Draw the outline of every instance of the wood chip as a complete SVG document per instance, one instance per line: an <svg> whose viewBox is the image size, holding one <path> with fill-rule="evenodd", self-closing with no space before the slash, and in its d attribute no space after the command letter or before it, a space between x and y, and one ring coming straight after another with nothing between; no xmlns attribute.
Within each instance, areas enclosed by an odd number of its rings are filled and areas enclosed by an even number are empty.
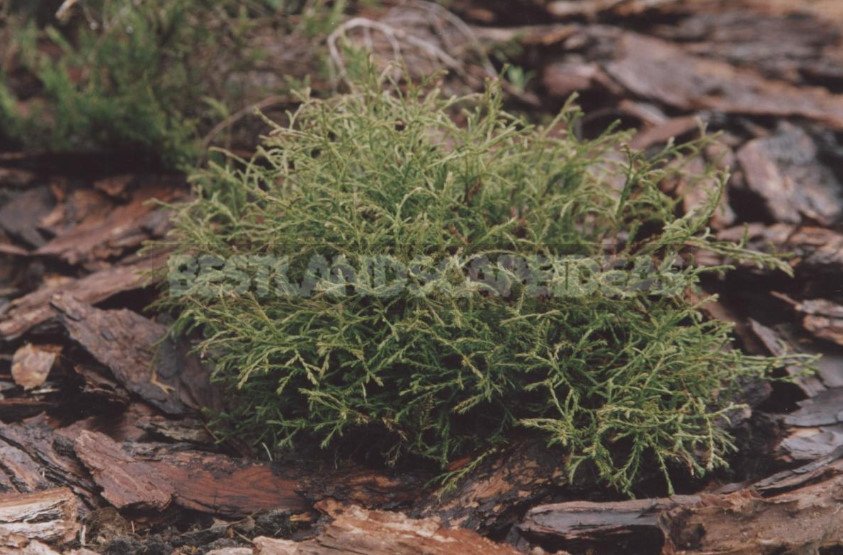
<svg viewBox="0 0 843 555"><path fill-rule="evenodd" d="M661 102L669 106L686 111L706 109L727 113L784 117L801 117L816 121L837 129L843 129L843 96L831 94L825 89L793 86L783 82L769 80L750 70L738 69L727 63L691 55L678 46L661 40L629 32L623 34L617 44L618 56L604 65L605 70L624 87L636 95Z"/></svg>
<svg viewBox="0 0 843 555"><path fill-rule="evenodd" d="M802 327L818 338L827 340L843 346L843 305L824 299L815 299L796 301L784 294L776 292L775 296L791 305L794 309L803 315Z"/></svg>
<svg viewBox="0 0 843 555"><path fill-rule="evenodd" d="M802 487L776 495L760 498L752 488L721 496L704 496L700 504L675 509L664 515L665 529L670 531L671 548L676 552L699 553L829 553L839 549L843 541L843 521L840 517L840 499L843 494L843 476L838 465L836 471L813 473L814 482L802 482Z"/></svg>
<svg viewBox="0 0 843 555"><path fill-rule="evenodd" d="M298 482L277 476L268 465L236 460L225 456L194 451L160 451L158 460L148 461L150 465L173 485L177 504L186 508L208 513L237 517L263 510L276 509L299 512L309 509L310 505L297 493Z"/></svg>
<svg viewBox="0 0 843 555"><path fill-rule="evenodd" d="M124 196L132 184L137 182L138 177L133 174L122 174L99 179L92 184L97 190L101 191L114 198L120 198Z"/></svg>
<svg viewBox="0 0 843 555"><path fill-rule="evenodd" d="M434 493L421 503L421 516L436 517L446 524L476 530L487 533L507 528L520 520L524 510L544 499L549 489L564 485L566 481L562 454L559 450L548 449L543 442L524 442L502 453L493 454L479 464L450 491Z"/></svg>
<svg viewBox="0 0 843 555"><path fill-rule="evenodd" d="M839 30L828 22L804 12L790 17L784 17L747 9L736 2L731 4L712 7L703 6L684 17L667 25L659 26L652 30L659 36L682 44L683 48L690 53L760 70L765 75L797 83L802 83L801 75L804 69L823 57L826 46L837 43ZM814 2L799 6L800 12Z"/></svg>
<svg viewBox="0 0 843 555"><path fill-rule="evenodd" d="M129 310L101 310L79 302L70 295L58 294L52 299L52 306L61 312L61 321L73 339L79 343L101 363L109 368L120 383L129 390L166 413L175 415L184 414L189 407L214 406L213 399L215 390L210 383L209 373L194 359L178 351L172 342L163 341L168 332L166 327Z"/></svg>
<svg viewBox="0 0 843 555"><path fill-rule="evenodd" d="M14 488L22 493L30 492L53 487L67 487L89 507L94 507L96 485L91 481L87 472L72 452L72 441L52 429L45 421L45 417L41 415L22 422L6 425L0 425L0 458L3 462L3 472L7 473Z"/></svg>
<svg viewBox="0 0 843 555"><path fill-rule="evenodd" d="M25 547L20 550L20 555L61 555L59 552L54 550L47 545L36 540L32 540Z"/></svg>
<svg viewBox="0 0 843 555"><path fill-rule="evenodd" d="M93 474L95 480L103 489L103 496L118 508L133 507L159 510L173 502L182 507L212 514L237 517L268 509L281 509L299 513L309 508L309 504L296 492L297 482L276 476L269 466L237 460L218 454L189 451L170 446L160 446L143 453L130 453L108 437L98 432L82 431L75 443L75 452Z"/></svg>
<svg viewBox="0 0 843 555"><path fill-rule="evenodd" d="M530 510L518 526L518 532L528 540L542 544L548 542L568 550L581 551L600 550L600 546L608 547L624 545L630 552L657 552L664 546L666 538L661 526L661 514L679 506L700 503L700 496L675 496L669 498L647 499L613 502L599 502L577 501L537 506Z"/></svg>
<svg viewBox="0 0 843 555"><path fill-rule="evenodd" d="M157 472L155 468L145 463L136 461L124 452L118 444L103 434L83 430L75 441L75 452L91 473L95 481L102 489L101 495L118 509L135 508L162 510L170 504L174 493L172 485Z"/></svg>
<svg viewBox="0 0 843 555"><path fill-rule="evenodd" d="M839 345L843 345L843 318L835 317L831 317L824 315L807 315L803 320L803 325L807 331L811 332L815 336L819 338L834 342Z"/></svg>
<svg viewBox="0 0 843 555"><path fill-rule="evenodd" d="M78 364L73 367L76 374L82 378L83 382L81 392L83 396L90 398L95 398L97 402L106 405L112 405L125 406L129 405L131 401L131 397L129 392L115 380L108 370L97 365L93 364Z"/></svg>
<svg viewBox="0 0 843 555"><path fill-rule="evenodd" d="M806 219L829 227L839 221L843 212L843 187L832 171L818 160L818 148L812 138L800 128L788 123L782 123L774 135L750 141L738 151L737 158L742 168L748 189L760 196L768 212L776 221L786 223L799 223Z"/></svg>
<svg viewBox="0 0 843 555"><path fill-rule="evenodd" d="M0 241L0 254L11 256L19 256L17 257L29 256L30 251L27 250L12 244Z"/></svg>
<svg viewBox="0 0 843 555"><path fill-rule="evenodd" d="M29 171L16 168L0 167L0 185L4 188L10 187L13 188L24 188L30 186L36 181L37 177L35 174Z"/></svg>
<svg viewBox="0 0 843 555"><path fill-rule="evenodd" d="M29 246L37 248L46 242L44 235L38 230L38 223L40 219L49 213L54 203L54 199L49 189L43 186L27 189L17 194L10 200L0 207L0 229L4 230L11 236L24 242Z"/></svg>
<svg viewBox="0 0 843 555"><path fill-rule="evenodd" d="M38 345L26 344L15 352L12 362L11 372L15 383L27 390L33 389L40 386L44 383L61 351L61 347L56 345Z"/></svg>
<svg viewBox="0 0 843 555"><path fill-rule="evenodd" d="M786 416L785 421L788 425L802 427L812 427L839 424L843 423L843 388L833 388L820 393L813 397L799 402L800 409Z"/></svg>
<svg viewBox="0 0 843 555"><path fill-rule="evenodd" d="M820 460L839 450L843 450L843 387L835 387L819 393L808 399L799 402L800 408L784 417L784 422L789 428L787 437L781 441L779 449L787 458L797 460Z"/></svg>
<svg viewBox="0 0 843 555"><path fill-rule="evenodd" d="M796 427L791 429L789 435L780 442L779 450L785 454L787 459L799 461L813 461L827 456L843 446L843 423L838 425L803 428Z"/></svg>
<svg viewBox="0 0 843 555"><path fill-rule="evenodd" d="M559 62L547 65L544 69L542 77L542 82L548 94L554 96L567 99L572 94L594 89L616 93L621 92L615 84L605 74L598 65L572 62Z"/></svg>
<svg viewBox="0 0 843 555"><path fill-rule="evenodd" d="M54 486L44 475L43 469L36 458L31 457L26 451L10 442L0 439L0 457L3 469L2 475L11 491L17 491L21 493L26 493L49 489Z"/></svg>
<svg viewBox="0 0 843 555"><path fill-rule="evenodd" d="M128 204L118 206L100 217L96 217L82 221L79 225L61 234L38 249L35 254L47 256L55 256L70 264L111 258L138 247L146 240L163 236L169 226L169 212L154 205L153 200L171 202L178 198L180 190L170 184L162 184L155 187L147 187L137 190Z"/></svg>
<svg viewBox="0 0 843 555"><path fill-rule="evenodd" d="M600 503L572 502L537 507L529 512L519 527L520 532L539 546L551 550L572 545L578 552L617 552L619 548L624 552L701 553L820 553L837 548L843 543L843 522L840 518L839 500L843 492L843 447L821 461L775 475L732 493Z"/></svg>
<svg viewBox="0 0 843 555"><path fill-rule="evenodd" d="M777 224L768 226L761 224L750 224L723 230L717 233L718 239L739 241L746 235L750 247L765 252L785 252L794 254L797 258L792 262L800 271L804 271L809 279L818 277L822 274L836 276L843 271L843 235L830 229L808 226L797 227L785 224Z"/></svg>
<svg viewBox="0 0 843 555"><path fill-rule="evenodd" d="M47 400L31 397L12 397L10 398L0 398L0 421L5 422L14 422L37 415L47 409L53 407L55 403Z"/></svg>
<svg viewBox="0 0 843 555"><path fill-rule="evenodd" d="M68 488L57 488L40 492L27 494L12 494L0 495L0 545L13 548L22 548L33 540L60 544L72 541L80 528L78 520L78 500Z"/></svg>
<svg viewBox="0 0 843 555"><path fill-rule="evenodd" d="M630 142L630 146L635 149L645 150L655 145L663 144L669 141L698 130L701 128L702 120L697 116L683 116L672 118L657 125L646 128L637 133Z"/></svg>
<svg viewBox="0 0 843 555"><path fill-rule="evenodd" d="M766 351L764 355L780 356L784 355L788 352L792 353L797 351L791 341L789 341L775 330L764 325L753 319L748 319L748 328L763 345ZM794 380L797 386L809 397L814 396L827 389L825 385L815 376L803 376L800 368L793 366L788 366L785 369Z"/></svg>
<svg viewBox="0 0 843 555"><path fill-rule="evenodd" d="M301 542L260 537L253 540L257 553L268 555L332 555L338 553L365 553L371 555L450 555L456 553L467 555L515 555L520 552L509 545L495 543L470 530L445 527L435 519L412 519L400 513L370 510L357 506L344 506L332 501L325 501L317 507L334 519L317 537Z"/></svg>
<svg viewBox="0 0 843 555"><path fill-rule="evenodd" d="M58 283L48 283L32 293L14 300L7 311L0 318L0 338L8 340L16 339L34 327L47 321L56 316L58 312L50 305L53 295L60 291L67 295L71 295L80 302L95 304L103 301L119 293L138 289L150 284L149 271L163 265L166 259L162 255L144 259L128 265L120 265L96 272L82 278Z"/></svg>
<svg viewBox="0 0 843 555"><path fill-rule="evenodd" d="M139 418L136 424L139 428L147 432L153 437L162 437L171 441L210 446L216 442L202 421L194 418L185 418L178 420L171 420L158 415L152 415Z"/></svg>

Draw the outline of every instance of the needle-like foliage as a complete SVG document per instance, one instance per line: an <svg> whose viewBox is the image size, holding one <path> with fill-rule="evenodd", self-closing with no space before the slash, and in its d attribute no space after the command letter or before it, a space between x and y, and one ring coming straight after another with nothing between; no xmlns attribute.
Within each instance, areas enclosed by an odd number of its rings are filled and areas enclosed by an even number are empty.
<svg viewBox="0 0 843 555"><path fill-rule="evenodd" d="M231 434L276 448L314 439L326 447L355 445L376 451L392 462L405 455L422 456L445 466L459 456L481 453L531 429L566 447L570 472L588 461L608 483L628 492L648 461L666 470L672 460L700 473L721 463L731 444L723 425L742 379L762 376L780 361L748 356L730 347L730 325L706 319L691 299L704 268L694 266L693 251L705 248L739 260L775 265L775 261L711 239L705 227L718 201L723 176L707 175L713 190L706 205L684 216L658 186L680 168L684 149L671 147L653 159L627 150L624 135L609 133L594 141L578 140L571 131L578 113L570 107L546 127L533 127L504 112L494 84L482 95L446 99L436 90L402 87L374 79L352 86L353 92L327 100L306 99L287 125L276 127L252 160L212 166L196 177L197 198L179 211L171 241L175 250L167 305L178 310L177 332L199 331L215 377L233 393L223 421ZM487 261L479 276L471 262ZM387 265L365 264L388 258Z"/></svg>
<svg viewBox="0 0 843 555"><path fill-rule="evenodd" d="M283 39L295 33L307 53L315 50L347 6L347 2L256 0L145 0L141 1L103 0L58 3L45 0L0 2L0 42L4 55L0 61L0 145L6 143L30 148L66 152L113 150L128 152L174 169L189 168L203 151L203 141L222 138L208 132L238 109L274 95L286 95L292 82L305 71L317 74L322 70L319 54L296 58L296 68L288 62L275 63L265 46L270 35L283 50ZM58 4L67 5L68 21L61 22L52 16Z"/></svg>

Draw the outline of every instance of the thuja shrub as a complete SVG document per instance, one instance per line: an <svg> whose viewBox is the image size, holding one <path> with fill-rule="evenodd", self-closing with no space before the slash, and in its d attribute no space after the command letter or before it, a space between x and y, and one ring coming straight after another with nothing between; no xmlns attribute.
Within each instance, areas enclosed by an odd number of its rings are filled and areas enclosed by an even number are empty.
<svg viewBox="0 0 843 555"><path fill-rule="evenodd" d="M45 0L0 2L0 44L9 47L0 61L0 142L26 148L64 151L115 150L129 152L174 169L190 168L204 151L204 141L224 138L208 132L238 109L272 95L284 95L304 66L316 74L322 68L317 55L300 59L296 68L276 66L266 47L268 37L301 36L299 43L317 50L316 39L327 34L348 7L348 2L259 0L143 0L87 0L83 2L65 2L69 19L63 22L54 17L58 3ZM270 72L285 75L275 81Z"/></svg>
<svg viewBox="0 0 843 555"><path fill-rule="evenodd" d="M729 259L776 266L778 262L713 239L705 226L718 203L723 175L695 176L713 185L706 204L683 216L659 185L676 174L693 145L646 157L625 148L626 135L609 133L593 141L575 138L576 111L570 106L545 127L534 127L505 112L496 86L479 95L446 99L436 89L410 87L372 78L352 87L352 92L326 100L306 99L283 127L277 125L252 159L211 166L196 176L196 199L178 211L171 239L170 290L165 303L178 312L175 332L200 334L199 348L213 366L213 377L230 389L229 406L218 420L228 433L274 449L317 442L328 449L358 446L393 462L403 457L423 457L445 467L457 457L478 456L530 430L565 448L566 464L572 473L586 461L607 482L628 492L647 463L664 471L678 461L698 474L720 464L732 444L723 424L734 407L739 383L763 375L782 361L746 355L730 347L730 325L705 318L695 300L702 274L723 269L695 266L693 253L705 248Z"/></svg>

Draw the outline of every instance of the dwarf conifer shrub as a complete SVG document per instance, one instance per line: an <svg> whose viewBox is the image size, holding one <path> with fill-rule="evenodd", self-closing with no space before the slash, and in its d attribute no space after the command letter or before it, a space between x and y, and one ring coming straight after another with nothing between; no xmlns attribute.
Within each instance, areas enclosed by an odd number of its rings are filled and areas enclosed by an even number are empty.
<svg viewBox="0 0 843 555"><path fill-rule="evenodd" d="M780 361L748 356L730 347L729 324L705 319L692 296L703 273L714 269L695 266L693 251L706 248L736 259L774 266L778 262L713 239L705 228L722 189L722 176L705 175L715 185L705 206L683 216L658 185L677 171L685 151L674 146L649 159L624 147L625 135L609 133L593 141L577 139L571 131L577 112L568 107L546 127L534 127L503 111L496 86L479 95L444 99L438 90L408 88L372 79L330 100L305 99L286 126L276 126L253 158L210 167L196 176L197 198L177 213L166 303L179 312L175 332L200 332L200 349L213 365L213 377L230 389L229 409L220 417L229 433L274 448L315 441L326 447L355 446L376 451L390 462L407 455L424 457L444 466L459 456L477 455L531 429L566 449L570 471L588 461L607 482L628 491L648 460L666 471L671 460L700 472L722 463L731 442L722 422L734 406L736 385L746 378L761 376Z"/></svg>
<svg viewBox="0 0 843 555"><path fill-rule="evenodd" d="M287 94L289 86L284 80L296 80L283 66L274 67L265 36L280 37L299 32L306 47L311 40L316 45L343 14L348 2L261 0L142 0L89 0L69 4L70 21L60 22L54 17L58 3L42 0L0 2L0 41L9 53L0 60L0 142L29 148L71 152L95 150L114 150L130 152L175 169L189 168L203 151L203 141L217 136L207 134L238 109L269 96ZM311 65L314 73L322 69L318 54L298 62ZM28 82L17 97L11 73L17 73L16 81ZM285 78L277 82L266 78L270 67Z"/></svg>

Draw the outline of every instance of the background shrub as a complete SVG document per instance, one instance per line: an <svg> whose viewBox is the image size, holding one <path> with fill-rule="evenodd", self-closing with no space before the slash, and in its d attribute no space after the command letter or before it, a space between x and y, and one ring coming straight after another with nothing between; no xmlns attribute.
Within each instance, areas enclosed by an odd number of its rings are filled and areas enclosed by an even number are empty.
<svg viewBox="0 0 843 555"><path fill-rule="evenodd" d="M53 151L75 152L96 150L123 151L158 162L169 168L189 169L202 152L205 135L233 112L265 99L289 93L289 84L322 71L321 42L348 5L344 2L329 3L325 0L289 1L262 0L205 2L197 0L145 0L139 3L120 0L90 0L76 4L65 21L57 21L54 14L61 1L14 2L0 7L0 39L9 46L0 63L0 143ZM278 55L278 51L289 51L291 60Z"/></svg>

